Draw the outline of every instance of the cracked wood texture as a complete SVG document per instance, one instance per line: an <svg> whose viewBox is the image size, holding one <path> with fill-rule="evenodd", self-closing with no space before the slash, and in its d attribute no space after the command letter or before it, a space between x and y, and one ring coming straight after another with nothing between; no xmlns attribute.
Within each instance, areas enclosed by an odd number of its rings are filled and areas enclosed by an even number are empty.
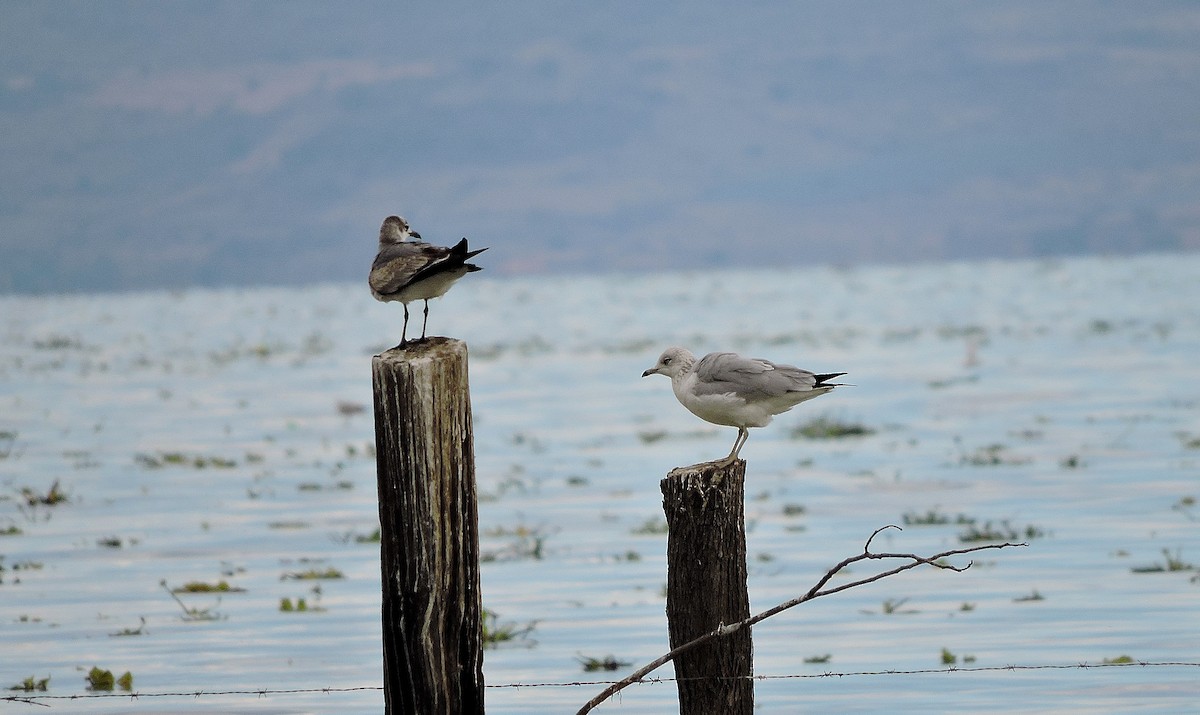
<svg viewBox="0 0 1200 715"><path fill-rule="evenodd" d="M466 343L435 337L376 355L372 362L381 545L384 690L386 713L483 713L482 630L478 548L477 505Z"/></svg>
<svg viewBox="0 0 1200 715"><path fill-rule="evenodd" d="M666 608L671 649L715 630L719 625L735 623L749 617L743 496L746 461L739 460L725 466L713 461L674 469L661 482L663 505L669 529L667 552L668 572ZM747 676L752 675L752 648L750 628L744 628L679 654L674 660L681 715L708 715L713 713L748 715L753 712L753 682Z"/></svg>

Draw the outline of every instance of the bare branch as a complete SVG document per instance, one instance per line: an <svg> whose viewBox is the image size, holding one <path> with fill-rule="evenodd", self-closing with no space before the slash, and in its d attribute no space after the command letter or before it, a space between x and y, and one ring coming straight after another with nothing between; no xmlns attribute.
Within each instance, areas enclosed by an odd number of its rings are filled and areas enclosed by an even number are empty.
<svg viewBox="0 0 1200 715"><path fill-rule="evenodd" d="M721 624L714 630L674 649L636 670L625 678L611 685L587 703L578 711L577 715L585 715L597 706L628 686L642 681L647 675L684 652L719 637L756 624L779 613L816 598L830 595L886 578L923 565L958 572L966 571L973 562L961 567L939 562L949 557L986 550L1028 546L1026 543L989 544L945 551L926 557L908 553L874 553L869 550L875 537L887 529L903 530L898 526L889 524L874 531L865 543L863 553L843 560L828 570L809 591L802 595L730 625ZM904 560L908 562L879 573L832 587L825 588L831 579L849 565L866 560L888 560L892 559Z"/></svg>

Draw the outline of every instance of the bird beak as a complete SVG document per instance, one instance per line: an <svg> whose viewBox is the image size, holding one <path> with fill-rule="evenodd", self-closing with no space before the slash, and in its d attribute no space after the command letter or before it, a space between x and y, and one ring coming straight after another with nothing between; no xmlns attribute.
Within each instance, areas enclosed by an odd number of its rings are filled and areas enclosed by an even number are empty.
<svg viewBox="0 0 1200 715"><path fill-rule="evenodd" d="M409 233L410 237L420 240L422 238L420 234L418 232L409 230Z"/></svg>
<svg viewBox="0 0 1200 715"><path fill-rule="evenodd" d="M657 374L657 370L652 368L653 369L648 369L643 372L642 376L643 378L650 375L655 374Z"/></svg>

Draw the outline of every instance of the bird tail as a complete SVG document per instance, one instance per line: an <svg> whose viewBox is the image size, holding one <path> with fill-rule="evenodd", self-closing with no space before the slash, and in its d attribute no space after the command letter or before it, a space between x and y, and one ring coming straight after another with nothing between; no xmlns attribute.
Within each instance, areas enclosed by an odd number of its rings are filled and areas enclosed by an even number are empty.
<svg viewBox="0 0 1200 715"><path fill-rule="evenodd" d="M839 377L848 373L841 372L843 373L814 374L815 382L814 387L827 387L846 386L846 383L831 383L826 381Z"/></svg>
<svg viewBox="0 0 1200 715"><path fill-rule="evenodd" d="M465 237L451 249L451 254L458 258L465 261L489 249L487 247L471 251L468 248L468 243Z"/></svg>

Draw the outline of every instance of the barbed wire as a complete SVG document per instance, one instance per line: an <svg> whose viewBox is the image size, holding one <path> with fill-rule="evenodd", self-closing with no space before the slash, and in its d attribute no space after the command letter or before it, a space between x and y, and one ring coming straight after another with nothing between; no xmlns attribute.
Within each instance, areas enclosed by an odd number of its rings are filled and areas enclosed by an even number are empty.
<svg viewBox="0 0 1200 715"><path fill-rule="evenodd" d="M1097 668L1182 667L1200 668L1200 662L1168 661L1113 662L1064 664L946 667L902 670L874 670L796 674L732 676L716 678L725 680L746 679L759 681L801 679L967 673L1054 670L1080 670ZM194 698L224 696L258 696L312 694L330 694L369 691L384 691L382 686L338 687L278 689L206 690L144 693L140 692L121 693L93 692L70 695L12 695L0 696L0 702L18 702L49 707L45 701L121 698L135 700L143 698L185 697ZM621 681L609 680L580 680L564 682L524 682L500 684L485 684L484 688L507 689L554 687L559 688L608 686ZM663 684L683 681L713 679L709 678L645 677L636 684Z"/></svg>

